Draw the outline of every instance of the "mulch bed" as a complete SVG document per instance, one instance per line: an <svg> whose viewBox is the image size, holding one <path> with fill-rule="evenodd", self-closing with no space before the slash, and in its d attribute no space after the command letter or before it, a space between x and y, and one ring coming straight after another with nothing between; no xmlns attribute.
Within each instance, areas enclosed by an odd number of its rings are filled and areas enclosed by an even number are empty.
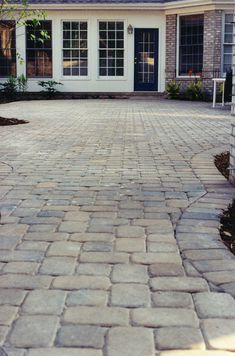
<svg viewBox="0 0 235 356"><path fill-rule="evenodd" d="M8 118L0 117L0 126L16 125L21 124L25 124L29 123L29 122L25 120L21 120L14 118Z"/></svg>
<svg viewBox="0 0 235 356"><path fill-rule="evenodd" d="M235 254L235 199L232 204L228 207L228 209L224 211L220 221L221 223L220 230L220 234L223 241L226 246L230 249L233 254ZM215 156L215 161L214 161L217 168L228 180L229 177L229 173L228 169L229 165L229 152L224 152L219 155Z"/></svg>

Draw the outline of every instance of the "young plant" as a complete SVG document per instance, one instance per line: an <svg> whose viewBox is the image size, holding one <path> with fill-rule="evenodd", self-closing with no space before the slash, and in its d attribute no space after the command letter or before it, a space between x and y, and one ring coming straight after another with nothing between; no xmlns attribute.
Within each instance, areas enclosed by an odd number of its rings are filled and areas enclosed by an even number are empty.
<svg viewBox="0 0 235 356"><path fill-rule="evenodd" d="M178 83L174 80L172 80L172 81L168 83L166 88L167 94L170 99L178 99L180 94L180 83Z"/></svg>
<svg viewBox="0 0 235 356"><path fill-rule="evenodd" d="M13 76L10 76L4 83L0 83L1 88L0 91L3 92L4 97L8 100L15 100L17 96L18 87L17 86L17 78Z"/></svg>
<svg viewBox="0 0 235 356"><path fill-rule="evenodd" d="M28 81L26 77L22 74L21 75L17 77L18 91L21 93L25 93L27 91L28 85Z"/></svg>
<svg viewBox="0 0 235 356"><path fill-rule="evenodd" d="M191 82L188 86L186 90L186 97L190 100L194 101L198 100L202 100L203 98L203 89L202 80L195 79L195 80Z"/></svg>
<svg viewBox="0 0 235 356"><path fill-rule="evenodd" d="M56 88L57 85L63 85L62 83L54 81L55 80L50 80L46 81L39 81L38 84L40 86L45 90L42 91L47 93L48 98L52 98L58 91Z"/></svg>

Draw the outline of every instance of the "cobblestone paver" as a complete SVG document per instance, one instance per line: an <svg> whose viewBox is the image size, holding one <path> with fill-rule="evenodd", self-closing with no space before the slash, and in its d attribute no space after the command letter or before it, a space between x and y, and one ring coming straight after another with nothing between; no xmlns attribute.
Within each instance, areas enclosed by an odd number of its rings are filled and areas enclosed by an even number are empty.
<svg viewBox="0 0 235 356"><path fill-rule="evenodd" d="M230 123L229 111L211 109L210 104L153 100L95 100L20 102L0 106L0 114L29 120L31 124L0 128L0 137L0 356L218 356L234 355L235 311L235 258L219 240L219 215L235 195L235 190L218 172L213 164L213 154L225 150L229 145Z"/></svg>

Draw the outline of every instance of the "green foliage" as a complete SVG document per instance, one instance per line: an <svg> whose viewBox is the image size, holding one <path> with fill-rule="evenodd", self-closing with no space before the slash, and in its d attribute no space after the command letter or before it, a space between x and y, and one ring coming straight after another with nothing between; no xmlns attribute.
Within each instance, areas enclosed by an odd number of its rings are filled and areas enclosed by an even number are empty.
<svg viewBox="0 0 235 356"><path fill-rule="evenodd" d="M194 81L190 82L190 83L187 88L185 94L187 99L195 101L198 100L202 100L203 98L203 87L202 80L195 79Z"/></svg>
<svg viewBox="0 0 235 356"><path fill-rule="evenodd" d="M167 84L166 90L169 98L172 99L178 99L180 94L180 83L178 83L174 80L173 80Z"/></svg>
<svg viewBox="0 0 235 356"><path fill-rule="evenodd" d="M10 76L4 83L0 83L0 85L2 88L0 90L3 94L6 100L15 100L19 98L23 98L28 86L27 83L27 79L23 74L18 77Z"/></svg>
<svg viewBox="0 0 235 356"><path fill-rule="evenodd" d="M13 76L10 76L4 83L0 83L0 85L2 88L0 90L2 92L6 99L13 100L15 100L17 96L18 87L17 78Z"/></svg>
<svg viewBox="0 0 235 356"><path fill-rule="evenodd" d="M23 74L21 75L18 77L17 76L18 91L22 93L25 93L27 91L28 85L28 81L26 77Z"/></svg>
<svg viewBox="0 0 235 356"><path fill-rule="evenodd" d="M58 91L56 88L57 85L63 85L62 83L54 81L55 80L49 80L47 81L39 81L38 84L40 86L44 89L43 92L46 92L48 97L48 98L52 98Z"/></svg>

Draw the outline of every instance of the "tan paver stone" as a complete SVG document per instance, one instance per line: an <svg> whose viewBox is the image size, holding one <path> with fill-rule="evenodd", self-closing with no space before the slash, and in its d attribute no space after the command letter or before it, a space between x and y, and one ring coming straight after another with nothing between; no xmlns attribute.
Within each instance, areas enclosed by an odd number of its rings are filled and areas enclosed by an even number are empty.
<svg viewBox="0 0 235 356"><path fill-rule="evenodd" d="M58 241L67 240L69 236L67 233L49 232L31 232L24 235L24 240L37 241L44 241L51 242Z"/></svg>
<svg viewBox="0 0 235 356"><path fill-rule="evenodd" d="M196 313L192 310L181 308L138 308L131 311L131 318L134 324L137 325L148 327L178 326L198 327L199 323Z"/></svg>
<svg viewBox="0 0 235 356"><path fill-rule="evenodd" d="M111 293L111 305L115 306L130 307L136 308L139 307L145 307L150 306L150 293L149 289L147 285L137 284L123 284L119 283L121 284L116 284L112 286Z"/></svg>
<svg viewBox="0 0 235 356"><path fill-rule="evenodd" d="M149 329L138 327L139 328L131 327L115 327L110 330L108 335L107 344L107 356L118 356L122 355L129 356L154 356L155 352L153 338L153 332Z"/></svg>
<svg viewBox="0 0 235 356"><path fill-rule="evenodd" d="M107 264L103 263L80 263L78 266L77 270L77 274L85 275L89 275L96 276L94 275L109 276L109 273L110 275L112 265Z"/></svg>
<svg viewBox="0 0 235 356"><path fill-rule="evenodd" d="M146 249L145 244L145 240L143 239L133 240L133 238L117 238L115 244L115 250L119 252L145 252Z"/></svg>
<svg viewBox="0 0 235 356"><path fill-rule="evenodd" d="M129 256L127 253L119 252L115 253L109 252L82 252L80 258L80 262L97 263L109 263L113 264L120 263L128 263L129 261Z"/></svg>
<svg viewBox="0 0 235 356"><path fill-rule="evenodd" d="M231 271L227 270L229 271L224 271L208 272L203 274L203 278L204 277L209 281L217 285L223 284L226 283L235 282L235 275L234 271Z"/></svg>
<svg viewBox="0 0 235 356"><path fill-rule="evenodd" d="M196 349L205 350L205 345L200 329L193 328L189 327L164 327L156 330L155 338L156 344L156 348L161 350L172 349Z"/></svg>
<svg viewBox="0 0 235 356"><path fill-rule="evenodd" d="M15 305L17 306L21 304L25 297L26 293L26 291L17 289L5 289L1 288L0 291L0 305L4 304Z"/></svg>
<svg viewBox="0 0 235 356"><path fill-rule="evenodd" d="M34 276L22 274L5 274L0 276L0 288L9 288L30 289L34 289L49 288L50 285L52 281L52 277L46 276L40 276L38 275Z"/></svg>
<svg viewBox="0 0 235 356"><path fill-rule="evenodd" d="M9 328L6 326L0 326L0 345L4 344L5 339L9 331Z"/></svg>
<svg viewBox="0 0 235 356"><path fill-rule="evenodd" d="M112 282L117 283L147 283L149 278L147 271L147 267L142 265L134 264L122 264L118 265L118 264L113 267L113 271L111 276Z"/></svg>
<svg viewBox="0 0 235 356"><path fill-rule="evenodd" d="M39 270L40 275L41 274L52 275L72 275L75 269L76 259L71 257L47 257L46 259L45 257Z"/></svg>
<svg viewBox="0 0 235 356"><path fill-rule="evenodd" d="M87 232L83 233L75 233L70 236L70 240L74 241L83 242L89 241L112 242L114 239L114 234L106 233L90 233Z"/></svg>
<svg viewBox="0 0 235 356"><path fill-rule="evenodd" d="M209 319L202 321L202 329L206 342L209 346L210 348L217 349L233 351L235 351L235 340L234 336L235 332L235 320L231 320L220 318L221 319L216 319L212 318L214 319Z"/></svg>
<svg viewBox="0 0 235 356"><path fill-rule="evenodd" d="M102 348L104 345L104 340L106 329L98 326L80 325L63 325L59 331L57 337L57 344L60 346L81 347Z"/></svg>
<svg viewBox="0 0 235 356"><path fill-rule="evenodd" d="M156 276L183 276L184 274L184 270L182 266L178 264L170 263L156 263L149 266L149 269L151 276L155 277Z"/></svg>
<svg viewBox="0 0 235 356"><path fill-rule="evenodd" d="M125 225L117 228L117 237L122 238L140 238L145 236L145 233L144 228L137 226L133 226Z"/></svg>
<svg viewBox="0 0 235 356"><path fill-rule="evenodd" d="M66 303L69 306L85 305L86 306L106 306L108 301L108 292L102 290L82 289L78 291L74 291L70 293L69 293L67 298Z"/></svg>
<svg viewBox="0 0 235 356"><path fill-rule="evenodd" d="M150 252L146 253L133 253L131 260L135 263L145 264L164 263L170 263L181 264L181 259L179 255L175 253L159 253Z"/></svg>
<svg viewBox="0 0 235 356"><path fill-rule="evenodd" d="M194 261L198 261L207 259L210 260L219 260L228 259L233 256L232 255L228 250L224 249L209 249L203 250L190 250L184 251L184 257Z"/></svg>
<svg viewBox="0 0 235 356"><path fill-rule="evenodd" d="M39 349L30 349L27 355L28 356L103 356L103 354L102 350L98 350L85 348L41 348Z"/></svg>
<svg viewBox="0 0 235 356"><path fill-rule="evenodd" d="M25 313L34 314L47 314L45 315L52 314L59 315L62 313L64 305L66 294L66 293L62 291L46 290L35 290L30 292L29 293L24 302L22 307L22 311Z"/></svg>
<svg viewBox="0 0 235 356"><path fill-rule="evenodd" d="M161 292L156 292L152 294L152 298L153 302L156 307L171 307L178 308L176 307L183 308L193 308L193 302L192 297L190 293L180 292L171 292L173 291L167 292L163 292L159 291Z"/></svg>
<svg viewBox="0 0 235 356"><path fill-rule="evenodd" d="M178 250L177 246L172 243L160 243L150 242L147 244L147 248L148 252L178 252Z"/></svg>
<svg viewBox="0 0 235 356"><path fill-rule="evenodd" d="M18 273L33 274L37 269L39 265L38 263L34 262L8 262L4 268L4 272L7 273Z"/></svg>
<svg viewBox="0 0 235 356"><path fill-rule="evenodd" d="M79 289L100 289L107 290L110 286L110 282L109 278L102 276L101 276L100 276L78 275L80 276L60 276L55 278L53 284L53 288L58 289L72 290Z"/></svg>
<svg viewBox="0 0 235 356"><path fill-rule="evenodd" d="M200 318L235 318L235 302L232 296L228 294L224 293L213 293L206 292L204 293L196 293L193 297L195 304L196 310Z"/></svg>
<svg viewBox="0 0 235 356"><path fill-rule="evenodd" d="M9 340L11 344L17 347L45 347L52 346L56 333L58 327L59 319L55 316L36 315L30 316L21 316L15 323L12 331L10 335Z"/></svg>
<svg viewBox="0 0 235 356"><path fill-rule="evenodd" d="M81 246L81 244L79 243L67 241L59 241L51 244L48 251L47 252L47 256L60 256L77 257L79 253Z"/></svg>
<svg viewBox="0 0 235 356"><path fill-rule="evenodd" d="M60 232L73 233L85 232L87 228L87 223L82 221L81 222L71 221L66 221L61 223L59 229L58 229Z"/></svg>
<svg viewBox="0 0 235 356"><path fill-rule="evenodd" d="M199 292L208 291L208 287L207 283L204 279L195 277L154 277L156 278L152 278L150 283L153 290L156 291L156 290L163 291L176 291L195 292Z"/></svg>
<svg viewBox="0 0 235 356"><path fill-rule="evenodd" d="M0 308L0 325L10 325L12 323L16 316L18 311L18 308L14 306L6 305L1 305Z"/></svg>
<svg viewBox="0 0 235 356"><path fill-rule="evenodd" d="M71 212L67 212L64 217L64 220L77 221L88 221L90 217L90 214L82 211L69 211Z"/></svg>
<svg viewBox="0 0 235 356"><path fill-rule="evenodd" d="M206 351L198 350L176 350L172 351L164 351L159 353L158 356L234 356L234 353L226 351L207 350Z"/></svg>
<svg viewBox="0 0 235 356"><path fill-rule="evenodd" d="M110 307L88 307L83 306L79 307L71 307L66 310L64 316L64 322L68 323L83 324L87 324L105 326L123 326L128 325L129 317L129 312L126 308Z"/></svg>

